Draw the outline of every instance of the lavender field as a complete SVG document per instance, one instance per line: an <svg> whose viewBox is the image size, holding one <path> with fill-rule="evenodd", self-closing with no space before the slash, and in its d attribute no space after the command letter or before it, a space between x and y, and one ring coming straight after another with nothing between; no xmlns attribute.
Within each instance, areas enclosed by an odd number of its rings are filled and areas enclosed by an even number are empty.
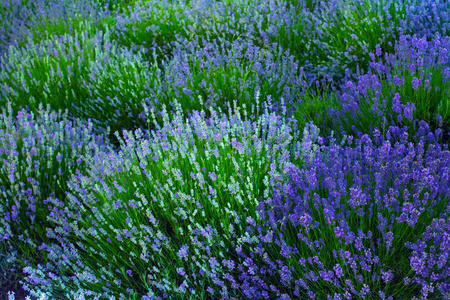
<svg viewBox="0 0 450 300"><path fill-rule="evenodd" d="M6 0L0 0L0 300L136 299L314 299L319 300L374 299L399 300L450 299L450 103L450 1L440 0Z"/></svg>

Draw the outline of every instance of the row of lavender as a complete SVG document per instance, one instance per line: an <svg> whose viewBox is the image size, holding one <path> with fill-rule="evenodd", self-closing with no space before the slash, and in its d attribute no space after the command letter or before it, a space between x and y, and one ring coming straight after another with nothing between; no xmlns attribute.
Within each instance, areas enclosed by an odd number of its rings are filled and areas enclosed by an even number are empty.
<svg viewBox="0 0 450 300"><path fill-rule="evenodd" d="M280 113L283 108L280 101L282 97L290 115L297 110L295 118L303 127L306 119L322 124L335 119L334 114L329 117L322 112L328 108L343 107L346 112L349 104L360 101L376 104L390 103L392 86L398 84L387 74L397 75L406 84L397 90L401 98L414 97L413 103L420 105L414 118L434 122L434 113L440 113L446 121L450 113L447 102L439 99L447 96L448 83L446 66L448 3L406 0L403 4L393 1L300 1L296 4L270 1L219 2L209 1L187 3L179 2L170 3L165 0L139 1L121 4L114 13L96 2L83 1L75 4L65 0L28 0L26 5L20 2L5 1L4 21L0 81L2 103L11 102L15 111L27 106L36 111L39 103L48 104L55 110L68 109L71 116L84 119L91 118L97 127L110 128L111 132L146 127L143 104L156 110L158 119L163 104L170 108L174 98L178 99L185 113L203 108L197 99L200 94L205 101L205 106L226 109L226 103L235 100L249 112L254 104L254 94L259 91L263 99L272 98L275 111ZM339 97L335 91L348 81L359 82L350 74L368 73L372 60L377 64L374 97ZM409 36L416 37L419 41L400 42ZM324 99L317 99L324 89L330 91ZM382 92L377 86L380 80L385 80ZM340 130L339 124L333 124L335 131ZM428 42L424 45L419 38L426 38ZM364 132L371 132L366 123ZM384 54L393 55L386 60Z"/></svg>
<svg viewBox="0 0 450 300"><path fill-rule="evenodd" d="M36 2L29 0L18 13L14 4L7 1L8 11L32 29L26 44L14 21L1 33L5 41L17 43L6 51L0 62L0 99L5 107L0 119L0 229L2 262L17 263L25 288L34 296L46 295L52 299L82 298L141 299L289 299L293 298L330 299L447 299L450 295L450 191L448 133L450 121L448 52L450 41L445 29L449 4L434 2L430 4L360 1L278 3L273 1L168 3L161 1L141 1L119 4L115 13L89 2L71 7L62 1L59 8L48 1ZM45 24L64 36L38 34ZM33 19L37 9L44 17ZM342 44L340 37L352 36Z"/></svg>

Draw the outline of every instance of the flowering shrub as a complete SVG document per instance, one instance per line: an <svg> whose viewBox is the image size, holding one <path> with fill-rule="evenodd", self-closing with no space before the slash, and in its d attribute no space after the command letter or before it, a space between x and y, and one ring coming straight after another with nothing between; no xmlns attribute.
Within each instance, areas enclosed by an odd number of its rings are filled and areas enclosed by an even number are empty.
<svg viewBox="0 0 450 300"><path fill-rule="evenodd" d="M3 55L7 50L12 43L26 34L26 25L31 24L34 14L29 5L25 5L21 0L14 0L12 1L2 1L0 4L0 63L3 59Z"/></svg>
<svg viewBox="0 0 450 300"><path fill-rule="evenodd" d="M263 97L269 96L274 99L274 109L281 111L280 96L284 98L284 103L291 107L296 100L295 90L302 87L307 82L298 79L308 75L298 69L293 57L289 55L289 51L278 49L268 50L267 38L262 43L259 34L271 26L279 26L282 16L275 5L264 2L251 4L247 1L236 1L224 3L211 1L192 3L189 7L182 2L171 4L167 1L140 1L118 16L118 22L112 30L112 38L122 45L134 50L140 49L147 53L144 57L148 60L155 59L166 82L161 82L161 87L155 88L159 97L153 105L159 113L161 106L157 104L165 103L168 107L174 97L180 100L184 111L205 108L199 106L196 95L202 95L205 100L206 107L219 105L224 110L227 101L238 100L239 105L245 102L250 110L252 97L258 89ZM256 11L271 11L269 19L260 13L249 16ZM258 19L256 28L254 18ZM261 37L268 34L261 33Z"/></svg>
<svg viewBox="0 0 450 300"><path fill-rule="evenodd" d="M101 26L105 23L111 21L110 11L96 1L88 0L80 0L76 2L67 0L5 0L0 3L0 63L10 46L24 46L30 37L36 44L51 33L59 36L65 33L73 33L73 30L77 30L80 24L87 22L91 22L96 27Z"/></svg>
<svg viewBox="0 0 450 300"><path fill-rule="evenodd" d="M9 105L0 115L0 245L8 263L14 263L18 258L23 268L32 262L45 263L47 255L38 255L41 244L48 240L45 235L47 227L55 227L47 221L50 209L47 199L51 196L63 206L67 181L78 169L82 170L87 165L82 159L82 154L92 155L101 150L107 150L101 138L93 135L91 123L87 126L70 122L65 114L50 112L49 107L45 110L40 106L36 115L21 109L16 116ZM8 283L8 278L2 278L2 285ZM12 271L20 272L20 268Z"/></svg>
<svg viewBox="0 0 450 300"><path fill-rule="evenodd" d="M379 45L384 51L392 52L394 43L402 32L407 32L404 25L405 9L405 4L400 4L395 1L373 1L361 0L339 1L304 1L280 1L281 10L286 5L290 8L278 16L279 26L270 26L267 30L262 32L261 36L266 36L268 45L275 44L289 50L310 75L312 83L319 78L331 78L336 87L345 74L346 68L355 73L358 68L367 69L369 61L368 54Z"/></svg>
<svg viewBox="0 0 450 300"><path fill-rule="evenodd" d="M268 38L268 34L285 24L285 15L286 11L279 7L274 2L262 1L245 1L241 0L223 1L178 1L158 0L144 1L140 0L136 2L117 17L117 23L113 28L111 36L121 44L132 49L142 49L151 54L152 50L156 50L159 57L166 58L171 58L173 50L178 47L182 48L193 45L201 49L211 42L218 46L220 52L226 41L230 44L238 40L246 44L251 41L259 47L266 50L270 47Z"/></svg>
<svg viewBox="0 0 450 300"><path fill-rule="evenodd" d="M284 6L276 3L276 1L256 1L233 0L229 1L209 1L193 5L188 16L196 25L188 28L195 34L190 41L202 47L209 43L213 43L222 47L227 40L231 44L237 41L247 44L250 40L255 45L266 51L270 50L272 46L268 37L277 32L289 23L288 12Z"/></svg>
<svg viewBox="0 0 450 300"><path fill-rule="evenodd" d="M442 295L443 298L448 299L450 296L450 287L448 280L450 274L448 266L449 262L449 234L450 230L448 218L440 218L432 221L423 234L422 238L414 244L408 243L408 246L413 250L413 254L410 258L410 262L411 268L417 276L410 278L405 278L405 283L411 282L420 285L422 294L426 296L433 293ZM431 247L426 243L432 240Z"/></svg>
<svg viewBox="0 0 450 300"><path fill-rule="evenodd" d="M38 44L45 40L54 36L60 37L66 34L72 35L76 32L82 32L89 29L90 34L95 34L96 29L104 31L115 23L115 19L112 15L110 11L96 1L86 0L76 2L65 0L54 0L47 3L37 3L38 10L43 12L43 16L38 19L38 23L28 28L26 36L16 44L20 47L26 47L27 41L32 39L34 44Z"/></svg>
<svg viewBox="0 0 450 300"><path fill-rule="evenodd" d="M88 291L96 295L119 297L123 299L133 296L166 297L176 298L189 294L202 299L206 298L204 287L214 283L218 274L234 269L240 262L233 259L234 248L239 247L240 239L245 237L245 220L259 220L254 208L260 198L269 198L277 182L283 181L290 155L291 128L281 118L267 111L254 121L242 119L240 113L229 110L229 118L224 114L211 110L212 118L205 118L205 112L195 111L188 121L183 120L180 105L176 101L177 111L173 119L164 111L164 124L148 138L139 130L134 132L124 132L121 149L118 154L111 153L97 159L97 166L93 165L89 175L77 174L69 184L66 211L61 210L59 201L50 201L56 206L48 220L56 223L56 228L47 232L49 236L58 238L64 249L77 254L64 263L73 271L71 277L66 277L67 291ZM38 283L52 283L52 274L39 273L40 269L28 269L27 285L43 289ZM57 254L59 250L50 247L45 250ZM232 295L239 295L240 291L229 291Z"/></svg>
<svg viewBox="0 0 450 300"><path fill-rule="evenodd" d="M128 6L118 13L116 24L112 28L112 39L117 41L119 45L126 47L132 51L143 50L144 54L152 54L155 50L157 55L162 58L157 61L159 63L166 58L169 58L171 54L172 44L176 39L177 35L186 34L185 32L189 26L194 24L185 17L187 9L182 1L178 3L166 0L156 0L144 1L140 0L134 2L132 6Z"/></svg>
<svg viewBox="0 0 450 300"><path fill-rule="evenodd" d="M444 37L449 35L449 23L450 17L449 13L450 5L447 1L421 0L409 0L406 4L406 20L404 27L410 28L410 34L414 34L418 37L425 37L429 40L438 37Z"/></svg>
<svg viewBox="0 0 450 300"><path fill-rule="evenodd" d="M8 300L15 300L15 293L13 292L8 292ZM42 294L39 298L39 300L46 300L46 298L45 294ZM31 300L29 296L28 296L24 299L27 300ZM77 298L76 300L82 300L78 298Z"/></svg>
<svg viewBox="0 0 450 300"><path fill-rule="evenodd" d="M142 61L139 55L132 54L125 49L118 49L116 45L109 42L109 32L97 31L94 36L90 34L91 30L86 30L82 32L75 32L74 36L66 35L59 37L53 36L37 45L30 41L26 48L11 47L8 53L8 60L1 64L0 83L0 90L3 96L0 102L11 101L14 109L18 109L29 106L34 112L40 103L51 105L52 109L68 109L72 116L86 119L92 118L95 123L103 128L110 127L113 132L120 130L124 127L133 128L146 123L144 118L138 118L143 110L142 103L150 103L149 99L153 94L151 86L158 74L158 68L153 68L154 73L150 73L147 64Z"/></svg>
<svg viewBox="0 0 450 300"><path fill-rule="evenodd" d="M315 15L319 20L321 34L318 39L319 45L320 58L318 62L310 60L314 65L327 67L324 70L325 74L336 74L334 78L339 79L347 68L356 73L357 68L367 70L369 61L368 56L369 52L374 52L377 47L382 49L384 52L393 53L393 47L395 42L398 38L405 30L401 25L404 17L405 9L405 4L394 1L381 1L354 0L350 1L337 1L328 5L326 9Z"/></svg>
<svg viewBox="0 0 450 300"><path fill-rule="evenodd" d="M339 108L336 95L330 88L331 84L319 86L314 86L314 84L309 84L305 83L305 86L299 94L299 99L300 99L295 107L296 109L292 115L293 119L296 121L298 130L302 132L309 122L313 122L315 124L320 124L320 128L323 128L325 133L333 127L333 121L330 117L329 110Z"/></svg>
<svg viewBox="0 0 450 300"><path fill-rule="evenodd" d="M447 54L450 48L449 38L438 38L428 41L424 38L416 38L409 36L402 36L395 47L395 54L382 53L381 48L371 55L370 71L364 74L350 76L343 87L337 96L338 109L330 109L330 115L334 122L335 128L348 134L359 134L372 131L377 128L384 133L389 126L407 125L412 136L418 127L417 123L423 120L430 124L433 128L447 128L450 123L449 81L450 67Z"/></svg>
<svg viewBox="0 0 450 300"><path fill-rule="evenodd" d="M252 41L245 43L236 41L230 46L220 50L219 46L209 43L205 48L197 50L193 47L187 50L182 51L178 49L174 52L174 57L163 64L165 83L161 89L162 94L159 98L165 100L166 106L171 103L170 99L178 98L185 113L211 107L215 109L219 107L225 111L227 103L231 103L235 100L250 116L251 110L263 110L264 106L260 107L259 102L255 105L253 96L258 92L265 98L273 99L272 107L273 111L282 114L283 110L292 113L298 100L298 90L308 88L305 81L299 76L304 76L300 70L301 75L294 75L299 73L293 57L276 51L272 52L265 52L260 48L253 45ZM205 102L201 103L196 95L201 95Z"/></svg>
<svg viewBox="0 0 450 300"><path fill-rule="evenodd" d="M307 127L303 143L296 155L303 157L303 165L289 169L290 179L288 183L279 183L273 196L261 201L257 208L263 224L249 223L247 230L250 234L245 240L252 251L239 253L247 263L240 271L239 278L244 281L243 292L249 299L270 299L283 295L303 299L348 299L361 297L389 299L442 299L443 293L448 292L448 221L450 209L450 151L435 142L424 151L424 142L409 143L398 128L390 127L391 138L386 139L376 135L371 139L367 134L357 140L349 136L345 145L332 144L326 147L313 127Z"/></svg>
<svg viewBox="0 0 450 300"><path fill-rule="evenodd" d="M142 60L141 53L135 55L124 48L117 48L116 44L110 42L109 33L98 31L91 37L90 30L86 30L81 33L75 32L73 37L66 34L58 39L55 35L38 46L30 41L27 48L12 48L9 52L8 61L0 66L5 71L0 74L0 90L4 97L4 101L12 101L15 109L25 106L35 109L39 103L50 104L53 109L68 109L74 117L92 118L94 123L102 128L110 127L112 132L125 128L132 129L144 126L143 105L156 109L159 123L161 124L160 112L163 103L169 106L175 97L179 99L185 113L195 109L199 110L204 108L194 95L199 94L205 98L205 106L226 108L226 102L237 100L240 106L246 106L248 114L253 104L251 98L258 89L262 96L273 98L273 109L280 113L284 110L292 111L297 100L298 90L306 88L306 82L301 78L307 76L299 70L290 53L268 52L254 46L250 40L247 44L235 42L226 50L210 43L203 49L197 50L193 47L183 50L176 50L173 58L162 63L161 68L157 67L157 54L153 51L154 63L150 65Z"/></svg>

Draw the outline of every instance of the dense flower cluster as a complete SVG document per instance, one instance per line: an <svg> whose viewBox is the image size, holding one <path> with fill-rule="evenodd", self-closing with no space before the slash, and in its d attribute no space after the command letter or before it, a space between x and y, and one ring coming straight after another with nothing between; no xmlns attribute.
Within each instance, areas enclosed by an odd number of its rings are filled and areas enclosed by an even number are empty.
<svg viewBox="0 0 450 300"><path fill-rule="evenodd" d="M349 75L336 97L340 108L330 109L330 115L337 129L345 133L359 135L366 132L372 133L375 128L383 131L390 126L398 126L408 125L410 134L413 135L420 121L424 120L435 128L447 128L450 123L450 104L448 100L450 91L450 65L447 53L450 49L450 42L449 37L434 39L428 42L425 37L419 38L408 36L402 36L395 46L395 54L383 53L379 47L375 53L370 54L371 58L370 69L367 73ZM447 136L447 132L442 132Z"/></svg>
<svg viewBox="0 0 450 300"><path fill-rule="evenodd" d="M287 111L291 114L298 100L298 90L307 83L302 79L306 76L302 70L298 70L298 63L294 62L294 57L285 53L281 50L268 52L254 45L252 41L245 43L241 41L236 41L231 44L220 47L211 43L207 44L204 48L198 49L192 46L184 50L177 48L174 52L174 57L163 65L165 72L166 85L161 90L167 99L179 99L184 111L195 109L199 110L205 107L226 109L227 103L231 104L234 100L249 113L254 105L254 96L258 91L264 100L273 98L271 110L280 114ZM206 100L204 104L198 102L199 96ZM264 110L264 104L260 109ZM256 108L260 108L257 103Z"/></svg>
<svg viewBox="0 0 450 300"><path fill-rule="evenodd" d="M406 19L403 26L409 28L410 32L415 34L420 37L426 37L427 39L435 37L444 37L449 35L449 24L450 16L448 12L450 8L450 4L445 1L421 0L413 0L406 3Z"/></svg>
<svg viewBox="0 0 450 300"><path fill-rule="evenodd" d="M134 128L144 123L143 118L139 123L139 116L144 109L142 104L149 103L154 91L151 86L159 74L157 67L152 75L139 55L130 53L127 49L121 48L110 42L108 31L104 32L97 30L94 34L91 30L87 29L80 32L76 32L72 35L67 34L58 37L54 35L37 44L30 40L25 48L11 47L8 53L8 60L1 64L0 83L0 89L2 96L1 102L10 100L15 110L26 106L35 111L39 103L50 104L53 109L68 109L72 116L85 119L91 118L97 125L104 128L111 127L112 131L120 130L126 126Z"/></svg>
<svg viewBox="0 0 450 300"><path fill-rule="evenodd" d="M247 267L242 269L241 279L245 279L248 298L261 299L271 290L269 283L274 275L278 278L280 287L275 293L291 292L296 298L327 299L348 299L383 294L386 299L416 299L420 296L433 298L441 296L448 291L449 270L448 227L447 222L450 211L450 153L447 148L435 143L424 149L424 142L414 144L407 141L407 136L398 128L390 127L390 138L362 136L359 140L348 136L346 145L333 144L328 146L321 145L321 138L312 133L305 146L303 166L290 169L290 181L286 184L279 184L274 196L260 203L257 209L263 221L263 225L251 224L247 230L254 233L247 238L260 241L252 244L253 252L239 254L246 257ZM431 224L427 229L422 224ZM431 246L426 245L431 240Z"/></svg>
<svg viewBox="0 0 450 300"><path fill-rule="evenodd" d="M68 119L66 114L51 112L48 107L45 111L41 106L36 115L25 110L20 111L14 115L10 106L0 114L0 239L8 260L14 263L17 252L37 251L42 242L46 242L45 232L47 227L53 227L47 220L50 209L48 197L57 198L63 206L67 182L76 169L82 169L86 163L82 157L83 153L92 156L97 152L107 150L102 137L96 137L92 131L92 122L87 125L73 123Z"/></svg>

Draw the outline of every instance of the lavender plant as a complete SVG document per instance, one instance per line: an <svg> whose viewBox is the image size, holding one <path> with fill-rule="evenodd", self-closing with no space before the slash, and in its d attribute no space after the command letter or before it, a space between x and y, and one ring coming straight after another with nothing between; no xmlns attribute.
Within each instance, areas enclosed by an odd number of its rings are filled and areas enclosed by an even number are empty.
<svg viewBox="0 0 450 300"><path fill-rule="evenodd" d="M176 101L177 112L172 119L164 109L164 125L147 137L140 131L124 132L120 153L100 156L88 175L79 174L69 183L68 204L63 212L58 201L52 202L55 208L49 219L56 224L55 229L48 231L48 235L58 239L63 248L76 254L65 263L74 275L66 278L67 295L76 291L84 291L102 297L118 297L122 299L154 298L189 299L219 298L221 290L206 288L214 283L223 272L232 272L239 262L234 259L233 248L239 246L235 239L245 235L245 220L258 220L259 216L254 209L260 198L269 198L277 182L284 181L286 168L289 164L289 146L292 139L290 127L286 120L266 111L257 119L242 118L235 105L234 113L230 108L228 116L211 110L212 118L205 118L205 112L195 111L188 121L184 121L180 104ZM47 293L37 282L52 282L51 273L38 273L42 268L38 266L33 269L28 269L27 286ZM242 290L236 288L222 293L236 296L242 295Z"/></svg>
<svg viewBox="0 0 450 300"><path fill-rule="evenodd" d="M449 234L450 230L449 223L449 218L434 219L427 227L420 240L414 243L407 243L408 248L412 249L413 253L410 257L410 265L415 275L410 278L405 278L405 283L413 283L421 286L421 291L423 295L434 294L440 294L444 300L450 298L450 285L448 279L450 274L448 269L449 245Z"/></svg>
<svg viewBox="0 0 450 300"><path fill-rule="evenodd" d="M88 29L92 35L98 30L104 31L112 27L115 23L115 19L109 10L102 6L100 6L95 2L85 1L72 2L62 1L62 3L51 3L43 7L40 4L39 9L42 15L39 19L39 22L27 28L27 33L25 37L17 42L17 46L22 48L27 46L27 41L31 38L36 45L55 36L74 35L75 31L82 32Z"/></svg>
<svg viewBox="0 0 450 300"><path fill-rule="evenodd" d="M30 25L34 22L36 22L35 11L31 4L29 4L30 1L15 0L7 1L0 1L0 63L3 59L3 54L8 50L9 46L14 44L16 40L21 38L26 34L27 25Z"/></svg>
<svg viewBox="0 0 450 300"><path fill-rule="evenodd" d="M169 1L165 0L0 0L0 106L9 103L0 118L0 296L28 296L50 299L368 299L450 299L449 237L450 227L450 155L447 134L450 124L447 20L449 9L448 1L296 0ZM110 127L120 145L114 152L96 133ZM67 109L66 114L42 109L44 103L54 110Z"/></svg>
<svg viewBox="0 0 450 300"><path fill-rule="evenodd" d="M231 44L238 40L248 44L250 40L265 50L269 47L266 30L269 34L284 23L285 11L273 3L262 1L230 1L224 2L212 1L190 2L188 6L182 2L172 4L167 1L157 1L138 1L118 17L118 23L113 30L113 36L120 44L133 49L143 49L147 52L157 49L160 62L166 58L173 58L172 53L175 48L193 45L201 49L210 43L219 45L219 52L223 50L222 46L227 42Z"/></svg>
<svg viewBox="0 0 450 300"><path fill-rule="evenodd" d="M395 54L383 54L379 48L376 53L371 55L371 69L367 73L350 78L337 96L338 109L329 110L337 129L354 135L373 131L376 127L384 134L389 126L402 126L407 125L411 136L415 135L420 121L424 120L435 129L440 127L447 131L450 124L449 91L449 62L446 54L449 50L449 38L437 38L428 42L425 37L420 39L403 35L395 47ZM448 132L443 132L445 137Z"/></svg>
<svg viewBox="0 0 450 300"><path fill-rule="evenodd" d="M328 133L331 128L333 128L333 122L327 110L336 109L340 106L337 105L336 93L331 91L331 83L327 86L316 86L309 84L308 85L305 80L304 87L298 95L299 99L295 111L291 117L296 121L297 129L302 133L309 122L321 125L318 127L322 128L323 132Z"/></svg>
<svg viewBox="0 0 450 300"><path fill-rule="evenodd" d="M163 66L165 83L161 89L160 99L168 106L171 99L175 98L179 100L184 113L210 107L225 110L227 103L231 104L235 99L240 107L245 107L246 111L249 115L252 108L255 112L262 111L259 103L254 103L254 96L258 91L262 97L272 99L272 110L281 114L283 110L290 113L295 109L295 105L298 100L298 90L307 84L300 76L293 75L298 73L297 64L289 53L265 52L250 41L246 44L236 41L229 46L222 48L222 55L217 45L209 44L204 48L198 50L194 47L184 51L177 49L172 60L165 62ZM201 95L205 102L199 102L196 95Z"/></svg>
<svg viewBox="0 0 450 300"><path fill-rule="evenodd" d="M267 51L268 49L266 34L263 32L270 27L278 27L283 23L282 16L285 11L272 2L264 1L252 1L233 0L229 1L204 1L191 4L192 8L186 17L196 25L188 28L194 34L190 40L200 48L209 43L213 43L221 47L227 42L232 44L237 40L247 43L251 40L256 45ZM186 43L183 38L174 42L180 44Z"/></svg>
<svg viewBox="0 0 450 300"><path fill-rule="evenodd" d="M154 93L152 86L159 75L157 66L150 66L144 62L139 54L132 54L124 48L118 49L117 45L110 42L108 32L97 31L94 35L90 35L90 30L84 30L80 32L75 32L74 36L66 35L59 37L54 36L37 45L30 39L26 48L10 47L7 59L1 64L0 83L0 88L2 96L1 102L11 101L15 110L24 107L28 107L35 112L39 104L49 105L54 109L68 109L73 117L86 119L91 118L96 125L102 128L110 127L113 132L127 128L135 128L145 124L145 118L139 116L143 111L143 104L150 105Z"/></svg>
<svg viewBox="0 0 450 300"><path fill-rule="evenodd" d="M77 0L77 2L62 0L30 0L26 1L6 0L1 2L0 17L0 62L3 58L3 54L7 53L9 46L15 46L24 47L29 37L32 36L34 42L38 43L44 39L50 34L61 35L65 33L71 33L75 30L78 30L78 25L88 21L93 23L95 28L102 28L107 23L111 23L113 20L109 10L95 1L89 0Z"/></svg>
<svg viewBox="0 0 450 300"><path fill-rule="evenodd" d="M405 4L397 1L377 1L357 0L355 1L337 1L328 6L328 9L314 15L320 25L320 36L318 40L318 53L313 53L313 57L319 59L312 61L318 68L318 71L327 74L332 74L335 80L342 79L343 71L347 68L355 74L357 67L367 70L369 61L369 53L375 51L376 47L381 48L383 52L393 53L393 47L395 42L405 29L400 26L405 14Z"/></svg>
<svg viewBox="0 0 450 300"><path fill-rule="evenodd" d="M131 5L132 6L137 1L135 0L96 0L95 3L96 3L101 7L105 7L112 12L119 12Z"/></svg>
<svg viewBox="0 0 450 300"><path fill-rule="evenodd" d="M18 280L12 280L13 275L20 278L22 269L32 263L45 265L47 254L40 252L41 244L47 242L46 228L55 227L46 220L50 212L47 198L51 196L61 204L65 203L66 184L71 175L84 168L85 164L82 160L82 154L92 155L101 150L106 152L107 148L102 138L92 134L92 123L86 126L69 121L66 114L50 112L49 107L45 110L40 106L36 114L23 109L16 114L9 104L2 112L0 116L0 237L1 259L8 265L8 270L2 268L1 272L8 272L7 277L2 275L0 285L5 289Z"/></svg>
<svg viewBox="0 0 450 300"><path fill-rule="evenodd" d="M253 23L248 26L247 32L254 32L253 37L254 43L263 48L281 47L290 51L310 75L310 83L318 79L331 78L336 82L343 78L345 68L355 72L357 67L367 69L369 60L368 55L370 51L374 51L377 45L386 51L393 52L393 44L401 33L408 32L404 21L406 9L404 4L399 4L393 1L384 1L380 2L352 0L353 1L297 1L293 4L289 1L277 1L278 3L266 1L257 2L256 9L246 9L247 15L252 15ZM265 15L263 19L258 18Z"/></svg>
<svg viewBox="0 0 450 300"><path fill-rule="evenodd" d="M372 137L365 135L359 139L348 136L342 145L334 143L325 147L316 127L308 124L303 141L295 156L302 157L303 165L289 169L290 179L288 183L279 183L273 196L261 201L257 208L263 222L247 222L249 235L244 239L250 251L243 246L239 254L246 263L240 270L239 279L244 280L244 294L249 299L272 299L279 296L288 299L443 299L448 290L449 275L448 268L448 223L450 203L450 179L449 175L450 153L447 148L435 143L425 151L423 142L409 143L404 131L397 127L389 128L390 137L384 138L378 133Z"/></svg>
<svg viewBox="0 0 450 300"><path fill-rule="evenodd" d="M110 44L108 34L99 31L91 38L88 30L76 34L73 38L68 35L58 39L54 36L46 41L47 45L39 48L30 40L28 50L15 48L10 51L7 64L2 65L3 72L0 76L0 80L5 101L12 101L16 107L28 106L34 109L38 102L34 99L41 99L41 103L50 103L54 109L65 108L75 117L92 118L96 125L104 128L109 126L112 132L126 128L143 126L142 111L143 103L160 111L162 103L169 105L174 97L180 98L185 113L193 109L202 109L193 93L198 93L206 98L206 107L218 105L224 109L226 103L237 99L240 106L244 102L249 110L253 104L250 99L258 89L264 97L274 98L274 108L277 112L285 109L292 111L297 100L295 91L306 83L298 77L297 65L288 53L268 52L253 46L251 41L247 44L236 42L221 55L219 47L209 44L204 48L196 51L195 47L182 51L178 51L173 59L164 62L161 68L157 67L156 52L153 53L154 63L150 66L142 60L141 52L135 56L123 48L117 49L115 44ZM163 72L165 81L160 78ZM18 83L15 77L22 78ZM287 107L283 108L282 99Z"/></svg>
<svg viewBox="0 0 450 300"><path fill-rule="evenodd" d="M8 300L15 300L15 293L13 292L8 292ZM46 298L45 294L42 294L39 298L38 300L46 300ZM29 296L25 297L27 298L23 298L26 300L31 300ZM77 300L82 300L78 298L77 298Z"/></svg>
<svg viewBox="0 0 450 300"><path fill-rule="evenodd" d="M133 5L128 6L116 16L117 22L112 28L111 36L118 44L135 52L141 50L150 57L155 50L158 58L158 63L160 63L165 59L171 57L172 42L176 40L177 35L187 34L185 29L195 24L191 22L185 17L187 8L184 2L173 3L167 0L155 0L147 1L139 0L133 2Z"/></svg>
<svg viewBox="0 0 450 300"><path fill-rule="evenodd" d="M326 5L330 1L318 0L284 0L286 1L281 0L280 3L285 2L285 4L288 9L293 9L298 13L304 9L308 9L311 13L312 12L317 9L320 9L321 7Z"/></svg>

